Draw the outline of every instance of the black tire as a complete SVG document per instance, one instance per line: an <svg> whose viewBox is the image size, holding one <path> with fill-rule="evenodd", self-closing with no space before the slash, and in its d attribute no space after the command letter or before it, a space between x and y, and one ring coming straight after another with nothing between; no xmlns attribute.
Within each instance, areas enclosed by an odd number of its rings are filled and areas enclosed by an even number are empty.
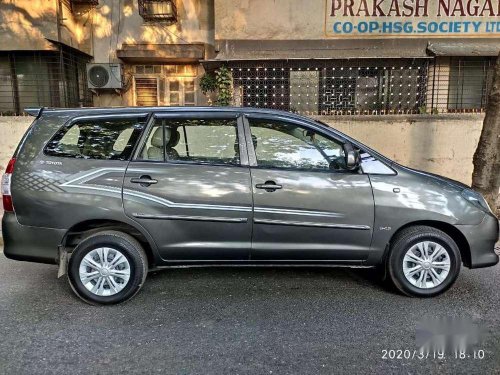
<svg viewBox="0 0 500 375"><path fill-rule="evenodd" d="M459 274L461 265L461 255L458 247L451 237L444 232L435 228L427 226L413 226L405 229L396 235L391 243L390 252L387 261L388 276L397 289L401 292L409 296L418 297L432 297L441 294L450 288L456 280ZM412 246L423 241L432 241L444 247L448 253L450 260L450 269L448 274L443 282L435 287L426 289L417 287L408 281L403 272L403 260L406 253Z"/></svg>
<svg viewBox="0 0 500 375"><path fill-rule="evenodd" d="M122 232L109 230L96 233L87 237L80 242L73 251L69 260L68 269L68 279L71 287L77 296L89 304L115 304L124 302L132 298L140 289L144 283L147 275L148 267L147 257L140 243L131 236ZM130 267L130 277L125 287L116 294L108 296L100 296L93 293L85 287L80 279L79 272L80 263L87 254L98 247L108 247L118 250L125 256L129 263Z"/></svg>

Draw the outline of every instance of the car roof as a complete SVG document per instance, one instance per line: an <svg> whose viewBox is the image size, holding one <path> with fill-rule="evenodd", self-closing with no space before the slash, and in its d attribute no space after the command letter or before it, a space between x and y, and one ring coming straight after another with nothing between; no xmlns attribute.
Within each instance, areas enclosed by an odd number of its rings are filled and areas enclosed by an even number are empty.
<svg viewBox="0 0 500 375"><path fill-rule="evenodd" d="M88 107L66 108L38 107L30 108L26 108L25 112L33 116L40 116L44 113L55 113L60 112L66 114L82 116L99 114L99 113L108 115L113 114L133 113L156 112L160 112L164 113L173 112L183 113L192 111L221 112L230 112L264 114L278 116L285 116L289 118L295 118L299 120L306 120L311 121L311 119L300 115L285 111L265 108L245 107L228 107L206 106L180 107L170 106L155 106L151 107Z"/></svg>

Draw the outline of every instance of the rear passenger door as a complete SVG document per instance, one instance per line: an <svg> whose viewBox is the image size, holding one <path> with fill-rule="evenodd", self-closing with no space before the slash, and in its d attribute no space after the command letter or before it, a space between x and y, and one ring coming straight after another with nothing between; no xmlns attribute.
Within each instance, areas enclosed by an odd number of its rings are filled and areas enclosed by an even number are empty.
<svg viewBox="0 0 500 375"><path fill-rule="evenodd" d="M242 121L236 112L214 114L207 112L189 113L158 113L150 123L134 158L127 168L123 188L123 201L126 214L146 228L156 241L161 257L169 261L248 260L251 246L252 212L252 194L247 152L244 140Z"/></svg>

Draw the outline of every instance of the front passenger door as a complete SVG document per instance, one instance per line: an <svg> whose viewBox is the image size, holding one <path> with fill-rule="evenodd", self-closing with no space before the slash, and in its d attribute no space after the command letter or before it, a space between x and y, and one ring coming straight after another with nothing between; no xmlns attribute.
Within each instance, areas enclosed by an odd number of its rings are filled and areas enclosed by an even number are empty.
<svg viewBox="0 0 500 375"><path fill-rule="evenodd" d="M346 170L343 145L342 141L333 138L312 127L285 118L278 119L255 115L248 117L247 140L251 170L254 205L254 221L251 260L296 261L350 261L358 262L366 259L369 251L373 228L374 216L374 203L369 177L365 174Z"/></svg>

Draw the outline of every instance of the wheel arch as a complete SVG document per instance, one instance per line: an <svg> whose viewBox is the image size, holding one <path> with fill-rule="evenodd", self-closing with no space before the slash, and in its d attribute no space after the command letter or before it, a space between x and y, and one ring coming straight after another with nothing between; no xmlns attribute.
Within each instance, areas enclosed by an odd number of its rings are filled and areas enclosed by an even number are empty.
<svg viewBox="0 0 500 375"><path fill-rule="evenodd" d="M391 245L393 241L400 232L405 229L414 226L419 226L423 225L431 227L438 229L442 231L451 237L455 242L459 248L462 261L465 266L470 268L471 264L471 255L470 246L465 236L454 226L452 224L440 221L428 220L422 220L420 221L415 221L407 223L400 227L394 232L386 246L384 257L384 262L389 253Z"/></svg>
<svg viewBox="0 0 500 375"><path fill-rule="evenodd" d="M156 245L148 233L141 228L130 223L117 220L105 219L92 219L77 223L68 229L62 240L61 246L69 252L73 249L80 240L91 234L106 230L116 230L128 234L137 240L142 246L148 258L148 262L150 266L154 266L157 262L156 254Z"/></svg>

